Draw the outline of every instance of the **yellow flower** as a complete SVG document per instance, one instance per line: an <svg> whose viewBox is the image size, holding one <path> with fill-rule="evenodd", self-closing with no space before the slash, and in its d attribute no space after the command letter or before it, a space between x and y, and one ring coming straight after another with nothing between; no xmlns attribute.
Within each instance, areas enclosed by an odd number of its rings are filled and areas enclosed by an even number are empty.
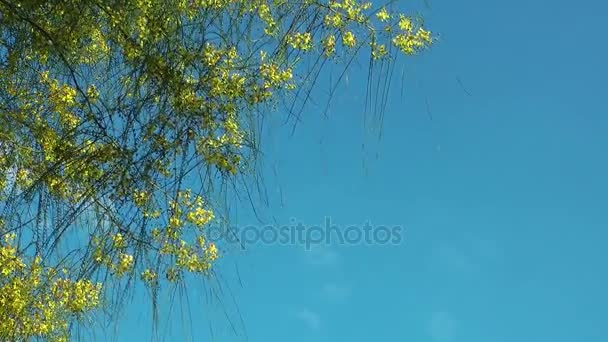
<svg viewBox="0 0 608 342"><path fill-rule="evenodd" d="M188 221L200 227L204 226L205 225L211 221L214 217L214 213L201 207L197 207L194 211L189 212L187 216Z"/></svg>
<svg viewBox="0 0 608 342"><path fill-rule="evenodd" d="M139 207L143 207L148 201L151 195L146 191L136 191L133 196L134 200L134 203Z"/></svg>
<svg viewBox="0 0 608 342"><path fill-rule="evenodd" d="M121 233L118 233L113 236L114 247L118 249L122 249L127 247L127 243L124 237Z"/></svg>
<svg viewBox="0 0 608 342"><path fill-rule="evenodd" d="M384 22L388 21L390 19L390 15L385 7L383 7L380 11L376 13L376 17L380 20L378 21Z"/></svg>
<svg viewBox="0 0 608 342"><path fill-rule="evenodd" d="M347 31L343 36L343 40L342 38L343 43L346 47L353 48L357 43L356 37L353 32L349 31Z"/></svg>
<svg viewBox="0 0 608 342"><path fill-rule="evenodd" d="M335 53L336 41L336 37L333 35L329 35L323 42L324 49L324 53L326 57L330 57Z"/></svg>
<svg viewBox="0 0 608 342"><path fill-rule="evenodd" d="M90 102L94 103L95 102L96 102L99 97L99 92L95 85L90 85L87 90L87 96Z"/></svg>
<svg viewBox="0 0 608 342"><path fill-rule="evenodd" d="M116 267L116 273L119 277L130 271L132 269L134 262L133 256L129 254L124 253L120 253L118 265Z"/></svg>
<svg viewBox="0 0 608 342"><path fill-rule="evenodd" d="M152 284L157 281L158 277L158 275L153 271L149 269L147 269L142 272L141 276L144 281L149 284Z"/></svg>
<svg viewBox="0 0 608 342"><path fill-rule="evenodd" d="M210 261L214 261L218 259L219 257L219 252L215 243L211 243L206 250L206 255Z"/></svg>
<svg viewBox="0 0 608 342"><path fill-rule="evenodd" d="M431 44L433 41L433 39L430 31L428 31L423 28L419 28L417 35L419 39L427 43L427 44Z"/></svg>
<svg viewBox="0 0 608 342"><path fill-rule="evenodd" d="M292 36L288 36L288 41L292 46L295 49L300 49L304 51L307 51L311 49L313 45L312 40L312 36L310 32L306 32L304 33L297 33Z"/></svg>
<svg viewBox="0 0 608 342"><path fill-rule="evenodd" d="M413 24L410 18L401 15L400 18L398 25L402 31L411 32L413 31Z"/></svg>

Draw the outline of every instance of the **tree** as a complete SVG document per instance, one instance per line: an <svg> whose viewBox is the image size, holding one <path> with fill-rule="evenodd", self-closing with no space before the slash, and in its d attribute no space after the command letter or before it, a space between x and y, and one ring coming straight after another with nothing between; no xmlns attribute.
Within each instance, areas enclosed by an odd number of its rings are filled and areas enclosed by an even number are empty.
<svg viewBox="0 0 608 342"><path fill-rule="evenodd" d="M347 66L357 54L368 50L371 65L392 62L398 54L415 55L434 41L419 19L390 11L391 5L377 6L352 0L335 1L235 0L72 0L58 1L28 0L16 1L0 0L0 267L0 340L43 339L67 341L73 326L105 305L111 311L139 281L149 287L154 308L161 289L197 276L212 277L214 261L219 257L218 247L206 239L206 228L211 221L226 219L215 196L229 189L240 190L254 169L259 148L257 129L266 112L282 108L289 114L299 114L321 69L331 63Z"/></svg>

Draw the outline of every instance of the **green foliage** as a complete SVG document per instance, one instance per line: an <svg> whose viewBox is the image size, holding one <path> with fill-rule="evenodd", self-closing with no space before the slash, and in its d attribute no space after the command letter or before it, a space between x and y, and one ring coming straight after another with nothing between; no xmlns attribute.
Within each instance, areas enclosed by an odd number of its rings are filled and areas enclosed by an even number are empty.
<svg viewBox="0 0 608 342"><path fill-rule="evenodd" d="M214 186L247 173L256 154L255 124L269 107L290 94L299 95L309 77L300 65L307 59L338 64L366 48L372 61L393 60L398 54L413 55L430 46L434 37L414 18L356 1L204 0L74 0L58 1L26 0L18 2L0 0L0 236L8 236L0 245L0 260L14 260L0 265L0 339L26 339L37 337L61 340L69 337L69 324L91 313L108 298L109 291L130 288L139 281L151 288L156 296L162 286L183 281L185 273L210 277L214 262L219 256L218 246L206 240L206 228L217 216L212 197Z"/></svg>

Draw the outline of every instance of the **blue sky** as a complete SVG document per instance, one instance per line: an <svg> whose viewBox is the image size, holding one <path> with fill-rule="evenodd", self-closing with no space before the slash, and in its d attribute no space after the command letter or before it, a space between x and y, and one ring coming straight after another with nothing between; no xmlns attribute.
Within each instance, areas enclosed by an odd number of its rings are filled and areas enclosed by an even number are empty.
<svg viewBox="0 0 608 342"><path fill-rule="evenodd" d="M171 314L164 340L209 340L211 325L215 341L356 341L505 342L518 341L585 342L608 341L608 270L606 263L608 232L608 120L605 100L608 52L602 19L608 8L604 2L529 1L433 0L423 12L431 29L440 33L441 39L431 52L398 64L380 139L363 127L363 100L364 68L354 68L334 99L327 120L315 107L308 107L293 137L285 130L266 138L266 181L271 204L260 211L264 221L288 224L292 218L307 225L321 225L328 216L338 226L361 225L370 220L374 225L403 226L403 239L398 245L326 245L307 251L300 245L253 245L243 252L230 248L219 267L223 292L218 299L208 299L201 291L191 294L192 327L182 328L180 313ZM149 320L136 301L116 339L120 341L139 340L149 335ZM235 221L240 225L259 224L243 203ZM227 324L224 309L237 327L235 334ZM403 97L400 90L401 75L405 75Z"/></svg>

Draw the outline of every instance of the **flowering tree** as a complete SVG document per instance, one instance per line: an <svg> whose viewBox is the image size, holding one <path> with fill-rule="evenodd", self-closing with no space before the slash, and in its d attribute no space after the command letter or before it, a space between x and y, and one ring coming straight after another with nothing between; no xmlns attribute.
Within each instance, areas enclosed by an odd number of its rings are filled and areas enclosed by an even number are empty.
<svg viewBox="0 0 608 342"><path fill-rule="evenodd" d="M371 64L391 62L400 54L413 55L429 46L434 39L417 18L390 11L390 4L384 7L355 1L215 0L76 0L54 1L36 0L0 1L0 340L25 340L34 338L67 341L73 326L105 305L110 308L124 298L120 295L140 282L149 288L154 304L161 289L196 276L211 277L214 261L219 257L218 246L207 241L206 226L223 215L213 196L232 183L237 191L253 168L258 148L257 130L265 112L280 105L291 111L307 100L318 73L328 63L348 64L359 53L369 53Z"/></svg>

